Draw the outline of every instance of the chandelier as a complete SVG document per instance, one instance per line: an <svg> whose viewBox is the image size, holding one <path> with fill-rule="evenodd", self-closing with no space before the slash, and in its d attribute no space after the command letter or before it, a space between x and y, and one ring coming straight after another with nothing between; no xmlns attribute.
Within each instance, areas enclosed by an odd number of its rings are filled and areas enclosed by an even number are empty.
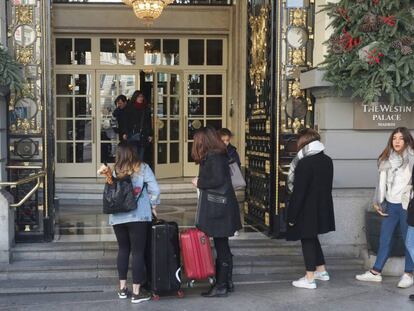
<svg viewBox="0 0 414 311"><path fill-rule="evenodd" d="M167 5L171 4L175 0L122 0L125 4L133 8L134 13L138 18L143 20L147 23L151 23L160 16L163 10Z"/></svg>

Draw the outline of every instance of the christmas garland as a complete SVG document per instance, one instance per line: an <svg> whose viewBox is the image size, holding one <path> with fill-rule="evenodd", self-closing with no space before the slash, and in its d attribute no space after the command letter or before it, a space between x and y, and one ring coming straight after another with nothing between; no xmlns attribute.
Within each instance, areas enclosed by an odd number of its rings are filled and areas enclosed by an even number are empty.
<svg viewBox="0 0 414 311"><path fill-rule="evenodd" d="M333 33L326 43L328 47L328 53L321 65L326 71L324 79L334 84L341 95L346 90L351 90L353 98L360 98L364 103L377 101L385 96L391 104L412 103L414 99L414 57L413 53L414 45L414 5L408 0L342 0L337 3L329 3L323 6L322 11L326 11L328 15L332 20Z"/></svg>
<svg viewBox="0 0 414 311"><path fill-rule="evenodd" d="M0 86L5 86L11 88L9 89L16 92L20 92L22 88L22 81L23 83L22 77L21 70L18 63L13 59L5 48L0 44Z"/></svg>

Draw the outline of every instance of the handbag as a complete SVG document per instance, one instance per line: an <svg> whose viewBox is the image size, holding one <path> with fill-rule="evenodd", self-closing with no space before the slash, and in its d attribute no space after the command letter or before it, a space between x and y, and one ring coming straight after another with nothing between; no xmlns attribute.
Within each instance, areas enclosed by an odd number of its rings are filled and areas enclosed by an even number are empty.
<svg viewBox="0 0 414 311"><path fill-rule="evenodd" d="M105 183L105 186L103 196L103 214L112 214L123 213L131 211L137 208L137 203L142 194L146 184L144 183L142 190L138 197L135 197L133 193L133 186L131 176L128 175L122 178L113 178L112 184Z"/></svg>
<svg viewBox="0 0 414 311"><path fill-rule="evenodd" d="M245 188L246 187L246 183L244 178L241 172L240 168L236 162L232 162L234 163L229 164L230 170L231 179L234 190L241 190Z"/></svg>
<svg viewBox="0 0 414 311"><path fill-rule="evenodd" d="M143 111L141 117L140 128L137 132L135 128L134 129L131 136L126 140L129 142L143 142L144 138L143 130L145 111Z"/></svg>

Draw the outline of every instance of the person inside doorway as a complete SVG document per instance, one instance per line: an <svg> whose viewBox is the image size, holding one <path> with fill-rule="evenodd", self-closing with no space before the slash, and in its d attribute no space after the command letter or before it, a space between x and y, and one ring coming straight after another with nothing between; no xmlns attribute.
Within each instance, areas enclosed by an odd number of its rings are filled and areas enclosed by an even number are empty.
<svg viewBox="0 0 414 311"><path fill-rule="evenodd" d="M236 162L240 169L241 165L240 158L236 147L231 144L231 140L233 136L232 132L228 129L226 128L222 128L219 130L219 134L221 138L221 139L226 146L228 155L230 158L230 163L232 163Z"/></svg>
<svg viewBox="0 0 414 311"><path fill-rule="evenodd" d="M128 102L125 95L120 95L115 99L114 103L116 107L112 114L113 118L112 119L112 127L116 133L118 133L119 137L119 141L127 140L128 132L128 123L127 114L128 116L127 109Z"/></svg>
<svg viewBox="0 0 414 311"><path fill-rule="evenodd" d="M392 132L385 148L379 157L378 162L378 168L379 180L374 198L373 207L380 216L384 217L381 226L379 246L376 262L372 268L364 273L356 276L356 280L370 282L382 282L382 277L381 273L390 254L395 229L399 224L402 237L406 240L408 227L407 220L407 209L412 189L411 180L414 163L414 140L408 129L404 127L399 127ZM407 288L413 285L414 281L413 276L414 264L408 250L406 248L405 259L405 272L402 276L397 286L400 288Z"/></svg>
<svg viewBox="0 0 414 311"><path fill-rule="evenodd" d="M144 95L141 91L138 90L133 93L130 100L129 109L127 110L128 126L128 135L127 140L135 145L137 149L139 159L146 162L151 166L152 161L151 156L151 149L153 134L152 123L151 108Z"/></svg>
<svg viewBox="0 0 414 311"><path fill-rule="evenodd" d="M333 163L331 158L324 153L325 146L320 142L320 136L318 132L312 129L304 129L299 132L297 144L299 150L295 158L291 163L288 180L291 182L289 187L292 192L290 201L287 212L287 219L288 225L287 236L287 240L292 241L301 241L306 270L306 275L298 280L291 283L295 287L309 289L316 289L317 287L315 280L329 281L330 277L325 268L325 261L318 235L326 233L335 230L335 224L332 193L333 175Z"/></svg>

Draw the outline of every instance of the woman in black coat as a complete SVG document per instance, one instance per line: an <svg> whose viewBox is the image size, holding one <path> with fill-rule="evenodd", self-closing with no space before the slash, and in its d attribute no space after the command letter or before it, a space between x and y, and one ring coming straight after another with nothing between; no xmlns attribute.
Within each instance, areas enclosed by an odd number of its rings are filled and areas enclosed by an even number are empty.
<svg viewBox="0 0 414 311"><path fill-rule="evenodd" d="M332 193L333 171L333 164L331 158L324 154L324 147L320 140L320 136L314 129L305 129L299 133L298 142L298 147L299 151L296 157L292 162L290 172L289 180L293 181L293 192L291 196L287 213L288 215L288 222L287 239L292 241L301 240L303 253L306 269L306 276L292 283L293 286L302 288L315 289L316 285L315 279L318 280L329 281L329 275L325 269L325 262L318 235L326 233L335 230L335 225Z"/></svg>
<svg viewBox="0 0 414 311"><path fill-rule="evenodd" d="M238 203L232 184L230 175L229 160L225 146L215 129L207 127L197 131L194 137L192 152L192 156L195 162L200 165L199 176L193 179L193 185L199 189L200 194L196 220L196 226L210 237L213 237L217 255L216 266L216 284L210 288L208 292L201 294L205 297L222 297L227 296L227 293L234 290L232 279L233 256L230 250L229 242L228 238L242 228Z"/></svg>

